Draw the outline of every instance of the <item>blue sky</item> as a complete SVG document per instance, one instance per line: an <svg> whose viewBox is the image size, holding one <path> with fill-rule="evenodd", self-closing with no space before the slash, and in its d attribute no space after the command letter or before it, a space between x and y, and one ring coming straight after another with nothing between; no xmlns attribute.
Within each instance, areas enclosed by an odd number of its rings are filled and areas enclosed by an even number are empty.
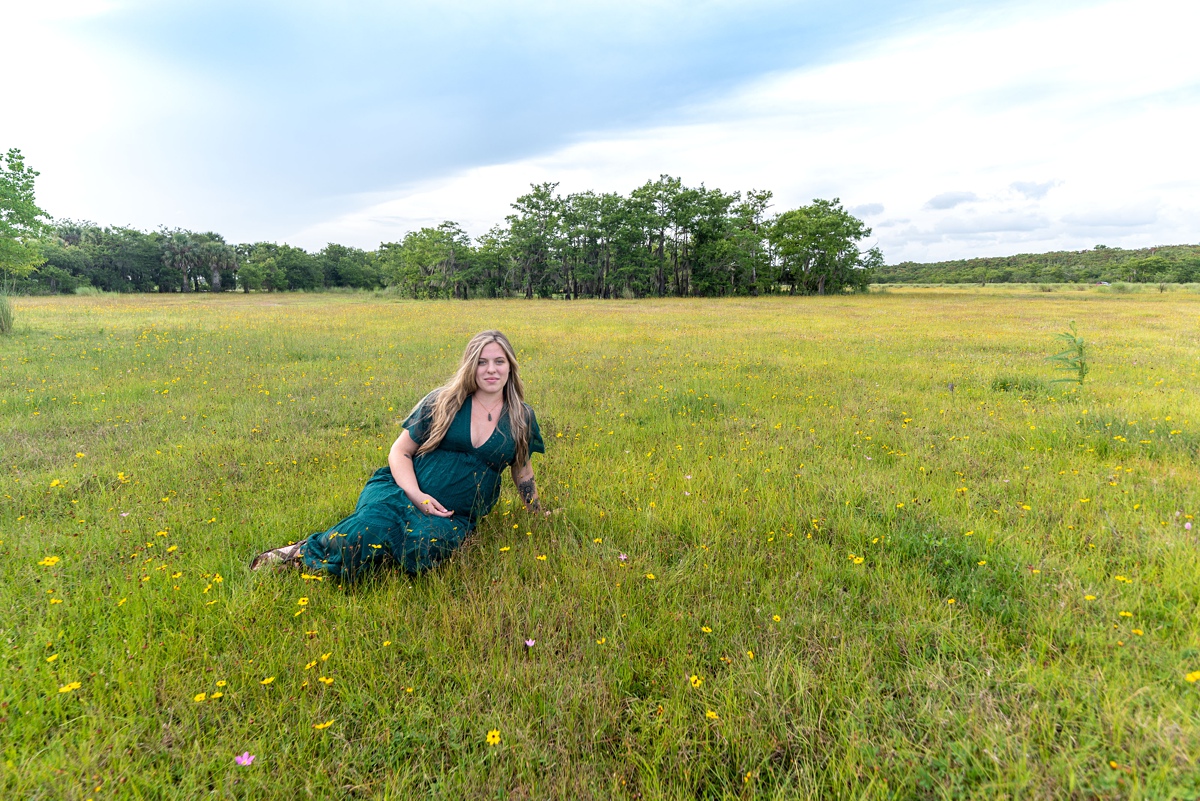
<svg viewBox="0 0 1200 801"><path fill-rule="evenodd" d="M836 195L866 218L889 260L960 257L1071 247L1199 242L1200 171L1180 128L1200 123L1200 75L1184 32L1200 19L1184 2L881 2L331 3L45 0L13 11L21 44L0 54L0 68L28 76L0 113L0 147L19 146L41 174L38 199L53 215L147 228L163 225L223 232L231 241L282 240L316 249L328 241L371 247L449 217L477 235L505 217L509 203L532 181L559 180L563 191L625 191L664 172L725 189L772 188L778 210Z"/></svg>

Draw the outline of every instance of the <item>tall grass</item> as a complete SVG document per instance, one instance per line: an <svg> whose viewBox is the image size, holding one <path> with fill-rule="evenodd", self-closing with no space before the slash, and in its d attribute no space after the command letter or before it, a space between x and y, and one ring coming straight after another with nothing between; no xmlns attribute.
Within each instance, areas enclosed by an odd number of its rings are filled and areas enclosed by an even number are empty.
<svg viewBox="0 0 1200 801"><path fill-rule="evenodd" d="M14 315L10 299L6 293L0 290L0 335L12 333L14 322Z"/></svg>
<svg viewBox="0 0 1200 801"><path fill-rule="evenodd" d="M400 302L363 295L31 298L21 304L28 328L0 342L0 412L5 480L0 522L5 797L567 797L591 798L1196 797L1200 789L1200 559L1194 519L1200 504L1194 323L1200 300L1186 292L1125 297L891 288L882 296L674 302ZM310 576L249 574L244 564L256 552L336 523L385 454L411 404L452 372L467 337L488 326L511 336L549 447L534 463L543 497L566 510L546 523L524 515L512 489L452 561L417 579L387 572L352 588ZM1086 320L1093 372L1072 398L992 390L998 371L1037 376L1051 336L1071 318Z"/></svg>

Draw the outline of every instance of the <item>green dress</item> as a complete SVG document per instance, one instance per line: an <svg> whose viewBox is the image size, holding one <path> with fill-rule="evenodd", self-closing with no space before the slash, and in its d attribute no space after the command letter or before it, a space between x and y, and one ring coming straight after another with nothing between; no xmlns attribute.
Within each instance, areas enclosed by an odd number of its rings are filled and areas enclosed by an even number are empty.
<svg viewBox="0 0 1200 801"><path fill-rule="evenodd" d="M437 449L412 459L419 488L454 513L445 518L422 513L395 482L389 466L380 467L367 482L358 499L355 512L326 531L309 536L301 552L305 567L353 580L375 567L393 560L406 572L415 574L433 566L453 552L496 503L500 494L502 471L513 464L516 444L512 436L507 405L502 411L492 436L477 449L472 445L470 427L472 399L469 395ZM428 436L435 392L430 394L416 407L403 424L412 439L422 445ZM526 404L530 424L529 453L546 453L534 411Z"/></svg>

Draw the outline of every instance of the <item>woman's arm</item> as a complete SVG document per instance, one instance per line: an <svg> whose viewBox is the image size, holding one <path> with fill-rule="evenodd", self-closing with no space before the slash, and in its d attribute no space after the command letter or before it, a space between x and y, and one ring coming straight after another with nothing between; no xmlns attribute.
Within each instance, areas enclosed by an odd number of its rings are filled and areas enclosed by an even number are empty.
<svg viewBox="0 0 1200 801"><path fill-rule="evenodd" d="M532 464L528 462L521 469L514 465L511 469L511 475L526 510L530 512L543 512L538 495ZM545 511L545 515L549 515L550 511Z"/></svg>
<svg viewBox="0 0 1200 801"><path fill-rule="evenodd" d="M416 477L413 462L413 458L419 448L406 429L394 443L389 452L388 461L393 479L415 505L424 513L442 517L449 517L453 515L453 510L447 510L435 499L420 490Z"/></svg>

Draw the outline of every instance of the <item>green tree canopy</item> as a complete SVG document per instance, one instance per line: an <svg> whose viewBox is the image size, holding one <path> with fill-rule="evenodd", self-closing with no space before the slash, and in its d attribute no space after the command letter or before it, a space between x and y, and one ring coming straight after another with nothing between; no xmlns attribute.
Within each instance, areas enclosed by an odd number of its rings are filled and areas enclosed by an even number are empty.
<svg viewBox="0 0 1200 801"><path fill-rule="evenodd" d="M4 274L5 284L11 279L27 276L46 260L36 240L45 228L48 215L36 205L34 192L35 180L39 173L28 168L19 149L11 148L0 160L0 273Z"/></svg>
<svg viewBox="0 0 1200 801"><path fill-rule="evenodd" d="M372 251L331 243L315 253L286 243L257 242L232 246L218 233L165 228L152 232L61 220L38 243L38 251L54 274L33 273L14 283L19 292L62 292L89 285L112 292L147 292L322 290L329 287L380 288L411 297L434 298L507 297L614 297L745 295L780 293L820 294L864 288L875 266L886 273L877 249L862 253L857 245L871 231L834 201L822 201L778 215L771 214L772 193L764 190L734 191L685 184L682 179L664 174L625 193L583 191L562 196L553 182L533 185L514 201L506 220L474 240L454 221L413 231ZM1139 268L1138 276L1165 275L1163 265L1153 261ZM1190 269L1170 259L1171 275L1191 275ZM18 170L29 188L31 179L17 158Z"/></svg>
<svg viewBox="0 0 1200 801"><path fill-rule="evenodd" d="M850 289L865 289L870 279L867 256L859 251L858 242L870 235L871 229L841 207L839 198L831 201L816 199L812 204L780 214L771 227L769 239L777 254L783 271L780 281L791 285L792 291L807 294L826 294ZM872 265L878 260L871 258Z"/></svg>

